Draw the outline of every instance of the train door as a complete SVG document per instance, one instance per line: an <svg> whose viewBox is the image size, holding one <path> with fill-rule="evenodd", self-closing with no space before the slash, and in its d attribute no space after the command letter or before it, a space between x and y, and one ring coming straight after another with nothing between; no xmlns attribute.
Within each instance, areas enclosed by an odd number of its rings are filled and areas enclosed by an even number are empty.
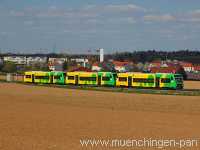
<svg viewBox="0 0 200 150"><path fill-rule="evenodd" d="M78 85L78 75L75 75L75 85Z"/></svg>
<svg viewBox="0 0 200 150"><path fill-rule="evenodd" d="M50 84L54 83L53 82L53 75L48 76L50 77Z"/></svg>
<svg viewBox="0 0 200 150"><path fill-rule="evenodd" d="M32 83L34 83L34 78L35 78L33 73L32 76Z"/></svg>
<svg viewBox="0 0 200 150"><path fill-rule="evenodd" d="M132 85L132 77L130 75L128 78L128 87L131 87Z"/></svg>
<svg viewBox="0 0 200 150"><path fill-rule="evenodd" d="M98 75L98 85L101 86L101 75Z"/></svg>
<svg viewBox="0 0 200 150"><path fill-rule="evenodd" d="M159 88L160 86L160 78L158 77L156 77L156 87Z"/></svg>

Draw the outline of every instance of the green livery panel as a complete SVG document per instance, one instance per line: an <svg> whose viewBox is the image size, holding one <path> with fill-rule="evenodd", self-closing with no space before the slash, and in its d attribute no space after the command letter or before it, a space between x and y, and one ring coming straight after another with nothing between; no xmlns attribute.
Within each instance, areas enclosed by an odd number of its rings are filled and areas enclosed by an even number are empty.
<svg viewBox="0 0 200 150"><path fill-rule="evenodd" d="M53 78L53 83L56 84L65 84L66 73L62 72L52 72Z"/></svg>
<svg viewBox="0 0 200 150"><path fill-rule="evenodd" d="M98 77L101 79L99 79L101 83L100 84L100 85L105 86L115 86L116 84L116 78L117 74L116 73L108 72L98 72Z"/></svg>

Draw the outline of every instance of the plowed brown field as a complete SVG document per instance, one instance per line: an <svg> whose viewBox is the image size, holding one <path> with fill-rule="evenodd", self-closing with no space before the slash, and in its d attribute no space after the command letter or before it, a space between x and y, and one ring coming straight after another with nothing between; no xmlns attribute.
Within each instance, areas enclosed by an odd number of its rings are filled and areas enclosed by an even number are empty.
<svg viewBox="0 0 200 150"><path fill-rule="evenodd" d="M0 150L72 150L87 149L82 147L79 140L85 138L92 138L109 139L116 138L121 139L162 138L200 138L200 97L153 95L118 93L74 90L25 85L10 83L0 83ZM107 149L104 147L97 147L100 149ZM200 149L200 148L193 148L190 149ZM171 148L175 149L179 148Z"/></svg>
<svg viewBox="0 0 200 150"><path fill-rule="evenodd" d="M200 89L200 81L184 81L184 85L185 87L183 88L188 89Z"/></svg>

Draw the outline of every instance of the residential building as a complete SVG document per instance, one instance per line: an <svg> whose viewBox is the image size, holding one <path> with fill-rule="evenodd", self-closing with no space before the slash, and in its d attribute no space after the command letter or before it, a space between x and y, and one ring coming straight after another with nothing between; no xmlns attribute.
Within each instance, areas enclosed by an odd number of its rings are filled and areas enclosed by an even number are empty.
<svg viewBox="0 0 200 150"><path fill-rule="evenodd" d="M45 57L33 57L19 56L6 56L2 59L5 61L13 62L14 63L18 65L29 65L37 63L43 63L47 62L47 58Z"/></svg>
<svg viewBox="0 0 200 150"><path fill-rule="evenodd" d="M95 62L97 63L92 64L92 71L100 71L102 68L100 64L101 63Z"/></svg>
<svg viewBox="0 0 200 150"><path fill-rule="evenodd" d="M196 72L200 72L200 65L195 65L194 68L195 73Z"/></svg>
<svg viewBox="0 0 200 150"><path fill-rule="evenodd" d="M188 72L194 71L194 67L192 63L186 62L180 62L180 64L184 69L187 73Z"/></svg>
<svg viewBox="0 0 200 150"><path fill-rule="evenodd" d="M37 63L46 63L47 61L47 57L26 57L26 63L27 65L31 65Z"/></svg>
<svg viewBox="0 0 200 150"><path fill-rule="evenodd" d="M154 67L161 67L161 66L163 62L159 60L157 61L153 61L149 64L149 68Z"/></svg>
<svg viewBox="0 0 200 150"><path fill-rule="evenodd" d="M24 56L6 56L2 59L6 62L7 61L12 62L19 65L25 65L26 63L26 57Z"/></svg>
<svg viewBox="0 0 200 150"><path fill-rule="evenodd" d="M49 69L53 71L62 71L63 69L63 63L69 59L66 58L49 58L48 63Z"/></svg>
<svg viewBox="0 0 200 150"><path fill-rule="evenodd" d="M86 64L89 63L89 60L85 58L72 58L71 61L73 61L80 65L81 66L86 67Z"/></svg>
<svg viewBox="0 0 200 150"><path fill-rule="evenodd" d="M130 70L127 68L130 68L132 64L130 63L132 62L125 61L121 62L123 61L112 61L113 64L116 71L121 72L126 72Z"/></svg>
<svg viewBox="0 0 200 150"><path fill-rule="evenodd" d="M75 67L77 68L73 68L73 69L69 71L75 72L73 71L77 71L82 72L80 71L87 72L92 72L92 70L88 68L84 67Z"/></svg>

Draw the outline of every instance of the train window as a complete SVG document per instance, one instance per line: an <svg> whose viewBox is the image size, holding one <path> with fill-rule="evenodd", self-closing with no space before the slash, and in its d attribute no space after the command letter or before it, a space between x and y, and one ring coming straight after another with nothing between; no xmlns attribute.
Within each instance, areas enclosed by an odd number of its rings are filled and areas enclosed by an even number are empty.
<svg viewBox="0 0 200 150"><path fill-rule="evenodd" d="M119 81L122 82L126 82L127 81L127 77L119 77Z"/></svg>
<svg viewBox="0 0 200 150"><path fill-rule="evenodd" d="M154 83L154 79L152 78L133 78L133 82L147 83Z"/></svg>
<svg viewBox="0 0 200 150"><path fill-rule="evenodd" d="M152 78L148 78L150 79L146 79L146 83L154 83L154 79Z"/></svg>
<svg viewBox="0 0 200 150"><path fill-rule="evenodd" d="M106 76L105 76L101 78L103 79L101 80L106 81L110 81L111 77L109 76L110 77Z"/></svg>
<svg viewBox="0 0 200 150"><path fill-rule="evenodd" d="M163 83L170 83L171 81L171 79L169 78L162 78L161 81Z"/></svg>
<svg viewBox="0 0 200 150"><path fill-rule="evenodd" d="M40 79L40 76L35 76L35 79Z"/></svg>
<svg viewBox="0 0 200 150"><path fill-rule="evenodd" d="M97 78L95 77L80 77L80 80L83 81L96 81Z"/></svg>
<svg viewBox="0 0 200 150"><path fill-rule="evenodd" d="M60 76L54 76L54 79L60 79L62 77Z"/></svg>
<svg viewBox="0 0 200 150"><path fill-rule="evenodd" d="M31 78L31 75L26 75L25 78Z"/></svg>
<svg viewBox="0 0 200 150"><path fill-rule="evenodd" d="M68 78L67 76L68 80L74 80L75 79L74 76L68 76Z"/></svg>
<svg viewBox="0 0 200 150"><path fill-rule="evenodd" d="M49 79L49 76L35 76L35 79Z"/></svg>

